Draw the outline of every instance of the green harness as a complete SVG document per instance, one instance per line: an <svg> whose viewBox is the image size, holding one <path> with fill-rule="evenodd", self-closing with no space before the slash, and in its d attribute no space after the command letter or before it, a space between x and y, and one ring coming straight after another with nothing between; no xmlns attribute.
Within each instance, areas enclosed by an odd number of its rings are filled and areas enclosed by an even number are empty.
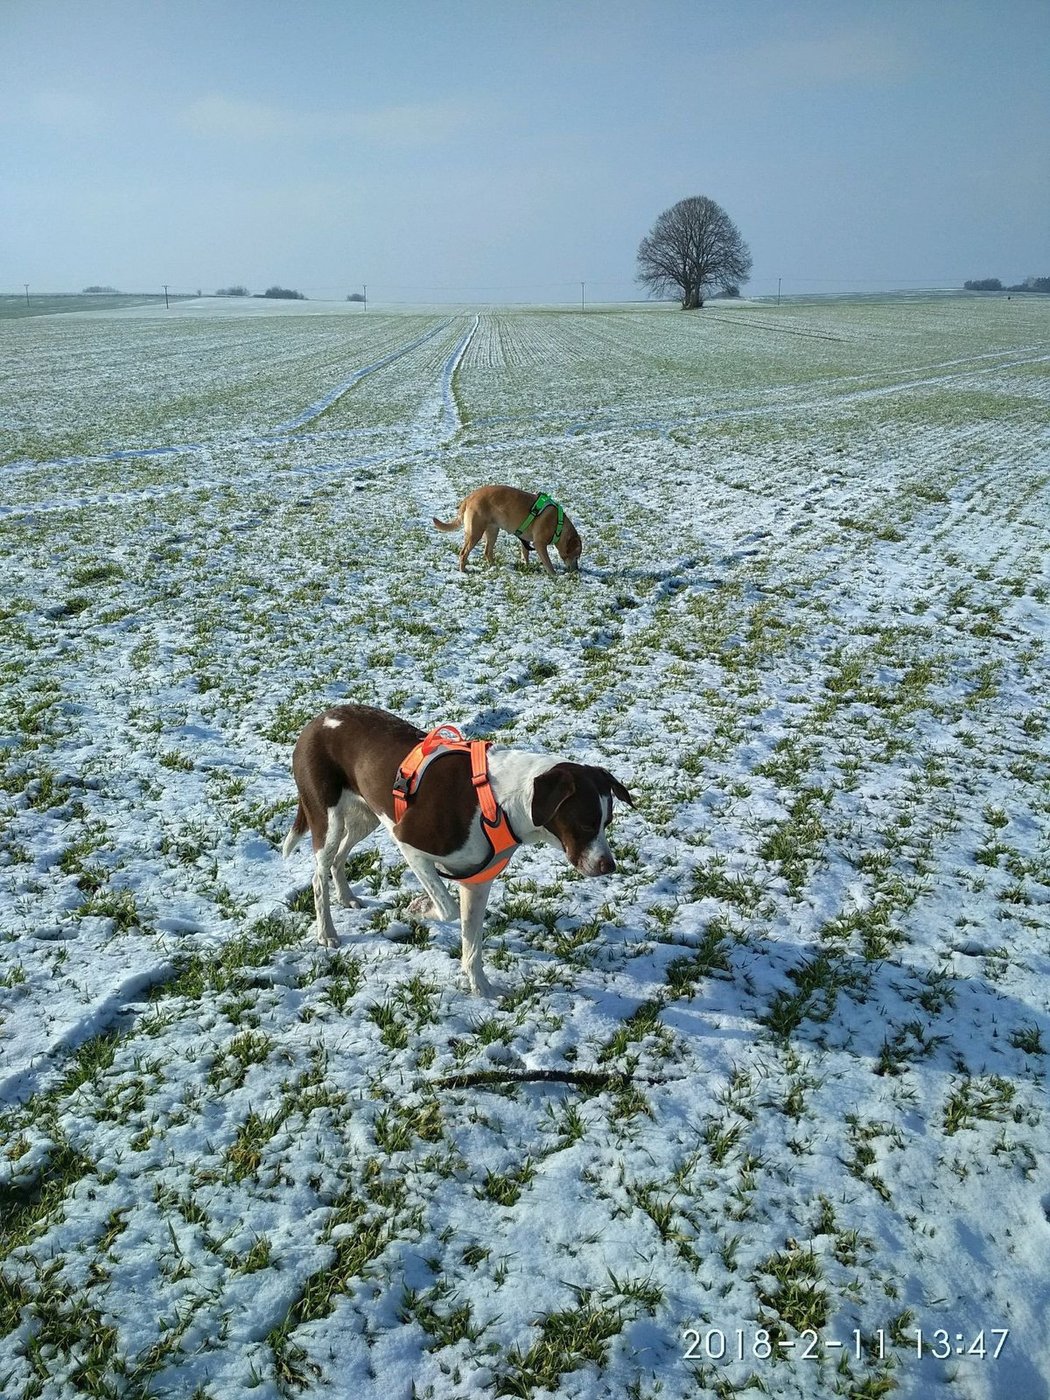
<svg viewBox="0 0 1050 1400"><path fill-rule="evenodd" d="M557 513L557 524L551 542L556 547L562 535L564 523L564 511L562 506L545 493L541 493L537 498L530 511L522 523L514 532L515 536L528 548L532 548L531 544L524 539L524 532L528 530L541 513L548 507L554 507Z"/></svg>

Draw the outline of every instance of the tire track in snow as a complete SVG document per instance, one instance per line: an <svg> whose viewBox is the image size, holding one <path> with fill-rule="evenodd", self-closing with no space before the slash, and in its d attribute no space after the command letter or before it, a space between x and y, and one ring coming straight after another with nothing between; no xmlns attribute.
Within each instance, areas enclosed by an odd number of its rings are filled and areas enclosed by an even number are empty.
<svg viewBox="0 0 1050 1400"><path fill-rule="evenodd" d="M444 450L463 426L454 388L455 375L480 324L480 315L476 314L472 323L459 339L441 366L434 392L427 396L408 432L410 446L407 451L397 454L400 460L414 464L410 488L428 529L431 517L441 502L458 496L444 469L442 462Z"/></svg>
<svg viewBox="0 0 1050 1400"><path fill-rule="evenodd" d="M463 426L462 416L455 396L454 378L480 324L480 315L475 315L473 323L446 361L442 371L442 391L444 408L439 429L439 433L442 443L450 440Z"/></svg>
<svg viewBox="0 0 1050 1400"><path fill-rule="evenodd" d="M292 432L317 418L364 378L382 369L432 339L452 323L446 320L435 327L372 364L358 370L294 418L274 429L275 433L279 435Z"/></svg>

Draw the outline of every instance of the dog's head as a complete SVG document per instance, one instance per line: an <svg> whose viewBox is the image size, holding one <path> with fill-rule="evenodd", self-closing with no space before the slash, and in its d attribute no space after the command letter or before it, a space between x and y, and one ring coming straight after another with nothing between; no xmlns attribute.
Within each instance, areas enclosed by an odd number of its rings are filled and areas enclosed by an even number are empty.
<svg viewBox="0 0 1050 1400"><path fill-rule="evenodd" d="M575 528L570 521L566 519L561 537L556 548L567 570L578 572L580 558L582 554L582 541Z"/></svg>
<svg viewBox="0 0 1050 1400"><path fill-rule="evenodd" d="M606 768L560 761L534 780L531 815L536 826L546 828L561 846L571 864L584 875L593 876L611 874L617 868L605 834L612 819L614 797L633 806L633 801L627 789Z"/></svg>

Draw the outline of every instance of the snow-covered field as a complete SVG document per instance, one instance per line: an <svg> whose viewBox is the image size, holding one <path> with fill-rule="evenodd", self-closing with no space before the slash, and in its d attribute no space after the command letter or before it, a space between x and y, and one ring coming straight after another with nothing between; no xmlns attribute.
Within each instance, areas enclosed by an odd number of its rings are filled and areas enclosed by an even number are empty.
<svg viewBox="0 0 1050 1400"><path fill-rule="evenodd" d="M1050 301L946 300L602 311L414 312L182 303L171 308L0 321L0 1387L5 1397L532 1397L827 1396L1038 1400L1049 1394L1050 769L1047 762ZM409 920L414 881L379 837L354 852L350 872L368 907L335 911L343 947L331 954L312 943L308 853L278 855L294 806L289 751L306 718L342 698L610 767L637 797L612 828L618 873L585 881L550 850L520 851L489 905L486 960L507 994L483 1003L458 986L458 929ZM499 568L456 572L457 543L428 523L486 480L548 490L565 504L585 539L580 579L523 572L505 539Z"/></svg>

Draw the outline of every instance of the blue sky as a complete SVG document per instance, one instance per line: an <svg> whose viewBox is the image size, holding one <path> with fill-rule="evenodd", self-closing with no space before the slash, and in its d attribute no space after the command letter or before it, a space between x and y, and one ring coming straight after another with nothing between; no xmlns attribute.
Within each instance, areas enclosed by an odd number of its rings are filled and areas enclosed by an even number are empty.
<svg viewBox="0 0 1050 1400"><path fill-rule="evenodd" d="M370 301L563 301L621 299L640 295L634 280L636 247L660 211L687 195L706 194L724 206L753 252L752 294L855 291L1050 274L1050 4L1045 0L632 0L61 0L0 0L0 192L0 290L78 290L89 284L210 291L237 281L258 292L274 282L338 299L367 282Z"/></svg>

